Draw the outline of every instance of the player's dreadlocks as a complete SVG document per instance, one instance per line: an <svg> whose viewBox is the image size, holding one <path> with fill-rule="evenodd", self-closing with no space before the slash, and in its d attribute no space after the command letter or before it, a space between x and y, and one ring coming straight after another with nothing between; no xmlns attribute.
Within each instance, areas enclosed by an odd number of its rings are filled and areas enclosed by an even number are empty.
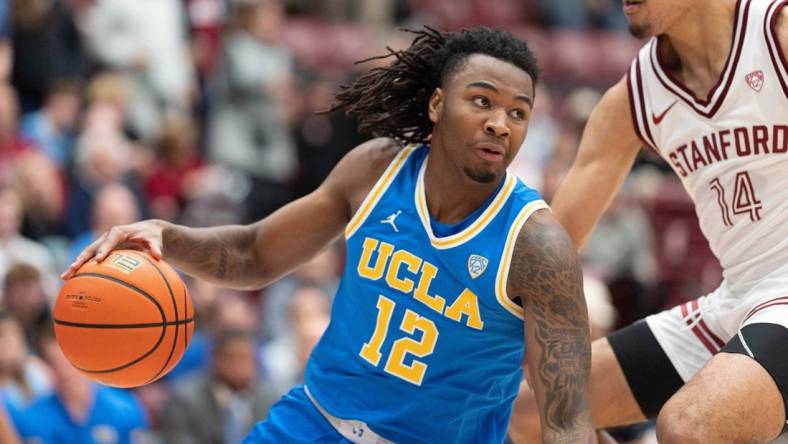
<svg viewBox="0 0 788 444"><path fill-rule="evenodd" d="M435 89L445 85L446 81L463 63L471 54L485 54L511 63L527 72L535 85L538 77L538 68L536 60L526 43L506 31L489 28L473 28L447 34L427 27L423 30L404 30L417 35L408 49L397 51L387 47L388 54L363 60L357 63L392 57L396 58L389 66L376 68L355 80L351 85L342 87L336 97L337 101L329 111L344 109L347 115L358 120L360 131L383 137L391 137L407 143L425 143L432 131L433 125L428 116L428 101Z"/></svg>

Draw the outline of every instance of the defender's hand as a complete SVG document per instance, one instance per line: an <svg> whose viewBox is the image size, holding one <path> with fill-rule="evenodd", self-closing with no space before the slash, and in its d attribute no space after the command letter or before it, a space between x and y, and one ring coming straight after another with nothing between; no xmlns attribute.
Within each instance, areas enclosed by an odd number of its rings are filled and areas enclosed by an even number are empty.
<svg viewBox="0 0 788 444"><path fill-rule="evenodd" d="M65 280L71 278L76 271L85 263L92 259L99 261L103 260L112 250L120 248L141 248L149 251L154 258L161 259L163 242L162 237L163 227L159 220L147 220L140 222L111 228L83 250L75 260L60 277Z"/></svg>

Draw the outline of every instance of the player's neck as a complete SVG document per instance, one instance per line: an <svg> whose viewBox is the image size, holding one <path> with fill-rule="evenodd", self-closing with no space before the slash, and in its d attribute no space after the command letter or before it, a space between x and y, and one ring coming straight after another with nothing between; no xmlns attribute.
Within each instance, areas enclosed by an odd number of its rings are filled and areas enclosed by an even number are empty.
<svg viewBox="0 0 788 444"><path fill-rule="evenodd" d="M734 0L702 2L669 28L660 38L659 45L660 60L667 64L666 68L676 76L699 97L705 97L707 93L717 82L725 66L731 48L736 4Z"/></svg>
<svg viewBox="0 0 788 444"><path fill-rule="evenodd" d="M445 164L438 155L430 155L424 177L424 182L427 205L430 215L436 220L445 224L455 224L462 221L481 206L490 195L496 191L503 177L488 183L477 182L470 178L462 171L457 170L453 165Z"/></svg>

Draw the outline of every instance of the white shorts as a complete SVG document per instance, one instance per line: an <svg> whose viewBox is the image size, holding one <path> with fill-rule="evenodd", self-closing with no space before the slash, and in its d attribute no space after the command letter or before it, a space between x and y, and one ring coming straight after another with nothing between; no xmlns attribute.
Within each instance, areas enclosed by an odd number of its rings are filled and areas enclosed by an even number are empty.
<svg viewBox="0 0 788 444"><path fill-rule="evenodd" d="M745 292L733 293L725 281L713 292L694 300L646 318L649 327L681 378L686 382L690 379L745 325L756 323L772 323L788 328L788 271L784 268L779 272L773 274L762 280Z"/></svg>

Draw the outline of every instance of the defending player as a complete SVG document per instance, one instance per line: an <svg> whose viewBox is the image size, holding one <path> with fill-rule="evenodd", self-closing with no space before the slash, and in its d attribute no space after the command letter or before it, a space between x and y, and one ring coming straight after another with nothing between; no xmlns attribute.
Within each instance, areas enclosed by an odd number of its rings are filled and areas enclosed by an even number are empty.
<svg viewBox="0 0 788 444"><path fill-rule="evenodd" d="M640 51L626 76L606 93L587 123L576 161L551 202L556 216L568 230L578 248L582 246L629 171L642 144L656 150L676 171L694 202L701 228L724 269L724 282L712 293L639 322L594 343L590 395L594 425L599 428L630 423L657 417L657 438L663 443L762 443L773 439L785 430L788 395L788 164L788 11L785 0L624 0L624 8L633 36L655 36ZM524 391L515 409L512 433L526 442L538 442L538 426L532 395Z"/></svg>
<svg viewBox="0 0 788 444"><path fill-rule="evenodd" d="M194 229L154 220L113 228L83 252L64 277L95 256L99 261L121 242L140 243L188 273L224 286L259 288L297 267L342 233L347 241L346 268L333 306L331 324L313 352L306 370L306 384L288 393L252 431L247 443L337 443L344 439L359 443L502 443L521 377L520 367L525 345L547 443L584 443L596 441L585 403L590 348L586 309L581 287L581 275L574 247L539 196L506 171L526 136L537 77L536 61L524 43L502 30L474 29L458 33L420 32L409 49L395 53L396 61L388 67L373 70L340 93L338 106L359 119L362 128L384 136L355 148L338 165L318 190L253 225ZM395 140L414 143L403 148Z"/></svg>

